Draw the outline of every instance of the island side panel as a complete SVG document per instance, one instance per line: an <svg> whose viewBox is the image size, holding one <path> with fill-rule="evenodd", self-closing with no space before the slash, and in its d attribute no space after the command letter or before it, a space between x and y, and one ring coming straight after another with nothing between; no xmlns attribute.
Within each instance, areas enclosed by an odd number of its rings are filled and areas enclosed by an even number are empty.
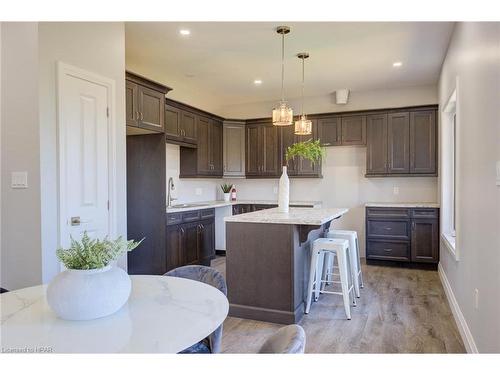
<svg viewBox="0 0 500 375"><path fill-rule="evenodd" d="M228 287L228 298L230 302L230 310L229 315L244 318L287 324L295 322L294 279L294 252L297 248L295 243L298 239L296 226L283 224L253 223L247 223L227 222L226 227L226 276Z"/></svg>

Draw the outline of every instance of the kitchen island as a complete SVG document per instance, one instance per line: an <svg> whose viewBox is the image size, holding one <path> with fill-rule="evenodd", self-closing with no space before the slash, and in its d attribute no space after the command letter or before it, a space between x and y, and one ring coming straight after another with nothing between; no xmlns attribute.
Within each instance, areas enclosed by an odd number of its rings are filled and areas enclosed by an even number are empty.
<svg viewBox="0 0 500 375"><path fill-rule="evenodd" d="M277 208L270 209L226 217L226 276L228 287L228 297L230 304L229 316L286 324L297 323L303 317L309 273L310 247L315 239L322 237L332 221L340 217L349 210L344 208L290 208L289 213L280 213Z"/></svg>

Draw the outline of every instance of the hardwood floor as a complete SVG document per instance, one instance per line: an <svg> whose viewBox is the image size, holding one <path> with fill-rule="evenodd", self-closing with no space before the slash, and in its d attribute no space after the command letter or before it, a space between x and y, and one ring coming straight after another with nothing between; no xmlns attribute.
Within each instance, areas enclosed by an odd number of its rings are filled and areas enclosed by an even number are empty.
<svg viewBox="0 0 500 375"><path fill-rule="evenodd" d="M357 300L357 306L351 308L352 320L346 320L341 296L322 294L318 302L313 304L310 313L299 322L307 334L306 353L465 353L465 349L453 317L437 272L433 271L367 265L363 265L364 287L361 292L361 298ZM282 325L229 317L224 322L222 346L222 353L256 353L265 340ZM225 273L225 257L218 257L211 263L213 267Z"/></svg>

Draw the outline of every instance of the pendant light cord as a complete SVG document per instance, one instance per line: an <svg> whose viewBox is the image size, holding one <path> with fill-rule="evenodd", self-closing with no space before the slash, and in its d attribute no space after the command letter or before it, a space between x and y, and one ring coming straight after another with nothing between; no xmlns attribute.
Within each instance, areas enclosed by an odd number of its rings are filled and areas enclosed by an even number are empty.
<svg viewBox="0 0 500 375"><path fill-rule="evenodd" d="M304 88L305 84L304 73L304 62L305 58L303 56L302 59L302 96L301 111L302 116L304 116Z"/></svg>
<svg viewBox="0 0 500 375"><path fill-rule="evenodd" d="M285 34L286 33L282 32L282 86L281 90L282 96L282 103L284 100L284 44Z"/></svg>

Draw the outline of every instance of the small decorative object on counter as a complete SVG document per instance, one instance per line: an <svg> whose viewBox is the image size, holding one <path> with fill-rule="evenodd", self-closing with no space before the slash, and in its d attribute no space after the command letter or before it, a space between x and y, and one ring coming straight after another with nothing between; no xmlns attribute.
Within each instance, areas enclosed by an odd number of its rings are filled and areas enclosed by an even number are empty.
<svg viewBox="0 0 500 375"><path fill-rule="evenodd" d="M131 279L123 269L110 264L125 252L135 249L142 241L137 242L124 240L120 237L112 242L106 236L103 240L91 239L85 231L80 242L71 238L71 246L67 249L57 249L56 254L67 270L57 275L50 283L47 290L47 300L50 307L59 317L69 320L90 320L110 315L119 310L128 300L131 290Z"/></svg>
<svg viewBox="0 0 500 375"><path fill-rule="evenodd" d="M231 201L236 201L237 197L236 196L236 189L234 185L233 184L231 191Z"/></svg>
<svg viewBox="0 0 500 375"><path fill-rule="evenodd" d="M283 166L283 171L279 181L279 189L278 204L278 208L279 212L285 213L289 212L289 179L287 173L287 166Z"/></svg>
<svg viewBox="0 0 500 375"><path fill-rule="evenodd" d="M224 200L225 202L229 202L230 200L230 193L233 185L226 184L222 184L221 187L222 190L224 194Z"/></svg>

